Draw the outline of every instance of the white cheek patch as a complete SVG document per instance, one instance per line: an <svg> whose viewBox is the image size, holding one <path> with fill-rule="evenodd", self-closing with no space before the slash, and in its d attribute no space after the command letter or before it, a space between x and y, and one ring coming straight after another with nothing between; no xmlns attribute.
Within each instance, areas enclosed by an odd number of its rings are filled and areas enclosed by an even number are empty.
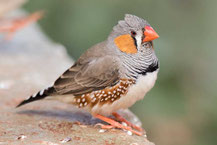
<svg viewBox="0 0 217 145"><path fill-rule="evenodd" d="M142 31L138 31L136 37L135 38L137 42L137 48L140 49L141 48L142 38L143 34Z"/></svg>

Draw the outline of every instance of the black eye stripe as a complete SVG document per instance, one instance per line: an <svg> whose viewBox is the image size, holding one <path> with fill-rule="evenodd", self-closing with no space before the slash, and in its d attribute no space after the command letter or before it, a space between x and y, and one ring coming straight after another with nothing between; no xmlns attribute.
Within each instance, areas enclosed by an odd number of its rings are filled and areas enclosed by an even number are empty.
<svg viewBox="0 0 217 145"><path fill-rule="evenodd" d="M131 37L133 38L134 42L135 45L137 50L138 50L137 47L137 41L135 37L137 34L135 31L131 31Z"/></svg>
<svg viewBox="0 0 217 145"><path fill-rule="evenodd" d="M142 43L145 37L144 32L145 32L145 28L142 28L142 34L143 34L141 39L142 39L141 41Z"/></svg>
<svg viewBox="0 0 217 145"><path fill-rule="evenodd" d="M131 36L133 38L134 42L135 45L137 50L138 50L137 47L137 41L135 37Z"/></svg>

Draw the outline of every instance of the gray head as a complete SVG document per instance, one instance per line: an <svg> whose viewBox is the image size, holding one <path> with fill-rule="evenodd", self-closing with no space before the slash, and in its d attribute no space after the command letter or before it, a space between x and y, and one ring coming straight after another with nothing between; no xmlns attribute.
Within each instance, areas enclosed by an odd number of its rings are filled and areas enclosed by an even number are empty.
<svg viewBox="0 0 217 145"><path fill-rule="evenodd" d="M117 25L113 27L113 30L109 36L108 39L109 40L111 46L112 43L117 47L123 52L133 54L131 53L136 53L142 46L145 43L149 42L153 43L151 41L158 38L159 37L158 35L153 29L147 21L134 15L126 14L124 20L120 20Z"/></svg>
<svg viewBox="0 0 217 145"><path fill-rule="evenodd" d="M125 34L130 32L128 31L137 31L141 30L146 26L150 26L146 20L145 22L145 20L134 15L126 14L124 20L120 20L117 25L113 27L113 32L111 33L116 34Z"/></svg>
<svg viewBox="0 0 217 145"><path fill-rule="evenodd" d="M134 15L126 14L124 20L120 20L117 25L113 27L113 31L111 33L108 38L108 47L112 47L112 49L115 49L115 53L118 54L123 62L122 66L125 66L122 68L129 68L134 69L137 71L144 69L148 69L149 65L156 64L158 60L157 59L154 52L153 45L153 40L158 38L159 36L158 35L153 29L147 21Z"/></svg>

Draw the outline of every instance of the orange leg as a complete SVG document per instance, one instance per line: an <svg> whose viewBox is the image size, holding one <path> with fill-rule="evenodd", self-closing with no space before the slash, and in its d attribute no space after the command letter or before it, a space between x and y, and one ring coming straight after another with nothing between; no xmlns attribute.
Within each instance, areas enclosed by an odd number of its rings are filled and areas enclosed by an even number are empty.
<svg viewBox="0 0 217 145"><path fill-rule="evenodd" d="M20 29L24 28L26 26L31 23L36 21L42 17L42 12L40 11L38 12L36 12L32 14L31 15L24 18L21 18L13 20L10 22L5 23L4 25L0 26L0 32L6 32L9 34L6 37L7 40L11 39L14 33Z"/></svg>
<svg viewBox="0 0 217 145"><path fill-rule="evenodd" d="M109 129L116 128L114 126L110 125L106 125L99 123L98 123L94 126L99 126L103 129Z"/></svg>
<svg viewBox="0 0 217 145"><path fill-rule="evenodd" d="M128 121L120 115L118 113L114 112L111 114L118 120L116 121L124 122L129 126L141 132L145 132L144 131L141 127L135 125Z"/></svg>
<svg viewBox="0 0 217 145"><path fill-rule="evenodd" d="M96 116L95 114L95 117L106 122L115 127L118 128L124 129L130 131L135 134L140 136L143 134L134 130L130 127L129 126L125 126L116 121L113 120L107 117L105 117L101 115L97 114ZM103 125L102 126L103 128Z"/></svg>

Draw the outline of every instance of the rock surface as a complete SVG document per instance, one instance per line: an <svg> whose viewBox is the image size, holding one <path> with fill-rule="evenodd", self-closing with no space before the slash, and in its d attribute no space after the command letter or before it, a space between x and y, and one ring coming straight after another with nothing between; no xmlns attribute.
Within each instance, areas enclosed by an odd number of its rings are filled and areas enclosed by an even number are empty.
<svg viewBox="0 0 217 145"><path fill-rule="evenodd" d="M12 10L14 10L14 9L19 7L27 1L28 0L0 0L0 17L6 13Z"/></svg>
<svg viewBox="0 0 217 145"><path fill-rule="evenodd" d="M58 76L71 66L73 62L68 56L64 47L49 40L40 30L37 25L34 24L23 29L16 33L12 40L6 41L1 34L0 37L0 115L0 144L44 144L48 145L67 144L118 144L116 145L125 144L135 145L140 144L149 145L153 145L153 143L149 142L146 137L126 134L123 130L116 129L108 130L101 130L100 128L94 127L94 124L101 122L94 118L89 114L75 108L70 105L65 104L55 101L38 101L16 109L15 106L22 100L34 93L52 84ZM128 110L119 111L125 118L134 123L141 126L141 124L137 117Z"/></svg>

